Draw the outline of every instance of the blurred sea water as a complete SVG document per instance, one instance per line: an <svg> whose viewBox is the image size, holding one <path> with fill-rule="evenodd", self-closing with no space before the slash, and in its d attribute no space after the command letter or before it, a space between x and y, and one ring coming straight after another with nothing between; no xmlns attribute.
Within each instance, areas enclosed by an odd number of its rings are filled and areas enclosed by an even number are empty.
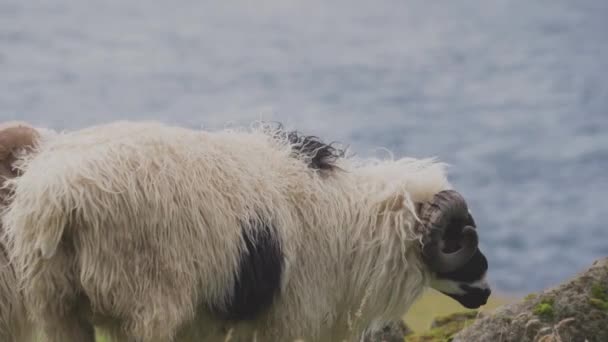
<svg viewBox="0 0 608 342"><path fill-rule="evenodd" d="M385 155L384 147L396 156L435 157L450 164L450 179L469 201L480 229L482 248L489 258L491 283L504 292L521 293L556 284L608 253L608 230L606 226L608 179L608 2L604 0L499 0L427 1L423 0L329 1L270 0L219 2L186 0L158 1L0 0L0 121L19 119L55 129L72 129L118 119L152 119L194 127L218 128L261 120L281 121L289 128L347 144L360 156Z"/></svg>

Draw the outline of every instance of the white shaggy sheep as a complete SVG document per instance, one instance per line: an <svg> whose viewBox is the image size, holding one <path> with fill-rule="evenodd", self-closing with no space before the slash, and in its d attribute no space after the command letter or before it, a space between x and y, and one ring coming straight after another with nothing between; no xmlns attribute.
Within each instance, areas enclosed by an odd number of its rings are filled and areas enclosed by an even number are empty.
<svg viewBox="0 0 608 342"><path fill-rule="evenodd" d="M463 200L455 192L443 191L450 188L442 165L431 160L406 159L356 163L314 138L267 130L205 132L151 123L118 122L59 135L41 144L36 152L22 157L24 174L8 182L15 193L2 220L12 247L9 251L22 283L27 305L51 342L93 341L93 324L105 330L117 341L222 341L226 338L266 341L287 341L300 338L310 341L356 340L367 326L401 317L429 283L469 306L483 305L490 291L482 279L488 266L477 247L477 236Z"/></svg>

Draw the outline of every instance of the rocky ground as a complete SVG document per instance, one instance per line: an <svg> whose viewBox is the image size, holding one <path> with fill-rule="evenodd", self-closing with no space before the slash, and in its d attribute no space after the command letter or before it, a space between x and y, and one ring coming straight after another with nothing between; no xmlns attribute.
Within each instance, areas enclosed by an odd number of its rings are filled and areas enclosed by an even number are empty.
<svg viewBox="0 0 608 342"><path fill-rule="evenodd" d="M453 342L497 341L504 342L604 342L608 341L608 257L595 262L589 269L570 280L556 287L534 294L529 295L520 302L504 306L487 317L478 320L453 338Z"/></svg>
<svg viewBox="0 0 608 342"><path fill-rule="evenodd" d="M367 338L365 342L391 342L395 341L418 342L536 342L608 342L608 257L597 261L587 270L558 286L527 296L519 302L502 306L490 314L485 314L474 312L459 313L435 319L429 331L414 334L402 324L395 323L373 336Z"/></svg>

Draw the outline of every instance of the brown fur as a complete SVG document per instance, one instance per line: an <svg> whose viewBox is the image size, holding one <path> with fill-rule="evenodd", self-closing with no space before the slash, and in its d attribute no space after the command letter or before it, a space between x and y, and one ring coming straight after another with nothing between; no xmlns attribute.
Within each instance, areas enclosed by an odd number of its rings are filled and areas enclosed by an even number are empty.
<svg viewBox="0 0 608 342"><path fill-rule="evenodd" d="M31 149L34 145L39 136L35 129L23 124L16 123L0 124L0 205L5 205L10 191L4 187L5 180L13 178L17 176L19 171L14 163L17 159L17 154L25 150Z"/></svg>
<svg viewBox="0 0 608 342"><path fill-rule="evenodd" d="M28 319L21 294L18 288L18 282L13 268L9 261L5 244L3 240L0 244L0 341L13 342L22 342L31 340L32 328ZM18 154L26 150L31 150L39 136L36 130L23 124L11 123L0 125L0 208L4 209L10 197L10 190L5 187L6 180L16 177L19 173L15 163ZM0 225L0 235L4 234L1 223Z"/></svg>

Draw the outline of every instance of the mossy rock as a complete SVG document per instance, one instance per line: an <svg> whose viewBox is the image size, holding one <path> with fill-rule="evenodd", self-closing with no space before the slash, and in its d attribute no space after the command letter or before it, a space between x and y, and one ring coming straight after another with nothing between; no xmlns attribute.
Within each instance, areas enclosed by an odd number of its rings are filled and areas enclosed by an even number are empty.
<svg viewBox="0 0 608 342"><path fill-rule="evenodd" d="M535 294L526 296L521 302L503 306L487 317L478 320L473 324L454 336L453 342L499 341L504 342L532 342L573 341L604 342L608 341L608 257L595 262L592 267L566 282L554 288Z"/></svg>
<svg viewBox="0 0 608 342"><path fill-rule="evenodd" d="M410 335L404 340L407 342L444 342L451 341L454 335L456 334L464 328L470 325L481 315L475 311L459 313L457 313L437 318L433 322L429 331L419 334Z"/></svg>

